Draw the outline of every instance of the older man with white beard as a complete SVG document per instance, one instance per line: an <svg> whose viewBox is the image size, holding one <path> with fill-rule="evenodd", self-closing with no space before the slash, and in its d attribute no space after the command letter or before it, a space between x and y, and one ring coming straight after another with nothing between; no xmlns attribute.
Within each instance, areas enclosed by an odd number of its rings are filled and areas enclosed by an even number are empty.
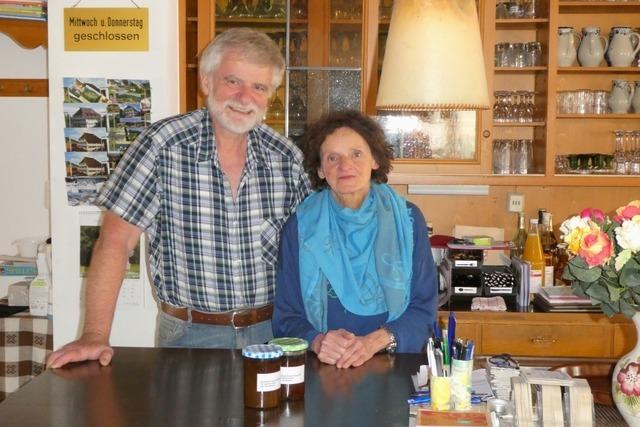
<svg viewBox="0 0 640 427"><path fill-rule="evenodd" d="M89 270L86 297L86 317L81 338L60 348L49 357L47 367L56 368L73 361L98 360L103 365L109 364L113 355L109 337L116 302L129 255L143 232L147 233L150 274L160 304L159 323L159 345L169 347L236 348L268 341L271 337L271 318L280 230L286 220L309 191L309 181L303 170L301 153L293 144L262 123L269 99L281 82L285 65L278 46L264 33L244 28L235 28L220 34L202 53L200 60L201 87L209 107L159 121L147 128L127 151L99 195L98 202L106 211Z"/></svg>

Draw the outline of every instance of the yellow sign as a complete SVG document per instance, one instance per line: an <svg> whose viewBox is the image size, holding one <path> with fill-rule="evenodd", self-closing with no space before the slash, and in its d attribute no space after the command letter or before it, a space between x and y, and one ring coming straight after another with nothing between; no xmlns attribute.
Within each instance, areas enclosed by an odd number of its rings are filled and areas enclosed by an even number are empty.
<svg viewBox="0 0 640 427"><path fill-rule="evenodd" d="M149 51L149 27L148 8L64 8L65 51Z"/></svg>

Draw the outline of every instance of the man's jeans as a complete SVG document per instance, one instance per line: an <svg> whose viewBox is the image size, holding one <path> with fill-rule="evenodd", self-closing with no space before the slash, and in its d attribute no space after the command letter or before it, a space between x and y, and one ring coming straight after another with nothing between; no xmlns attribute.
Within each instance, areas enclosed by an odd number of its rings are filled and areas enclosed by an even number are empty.
<svg viewBox="0 0 640 427"><path fill-rule="evenodd" d="M224 326L194 323L176 318L160 311L158 321L158 346L163 347L212 348L239 349L254 344L261 344L265 343L273 338L271 320L264 321L244 328L235 328L231 326Z"/></svg>

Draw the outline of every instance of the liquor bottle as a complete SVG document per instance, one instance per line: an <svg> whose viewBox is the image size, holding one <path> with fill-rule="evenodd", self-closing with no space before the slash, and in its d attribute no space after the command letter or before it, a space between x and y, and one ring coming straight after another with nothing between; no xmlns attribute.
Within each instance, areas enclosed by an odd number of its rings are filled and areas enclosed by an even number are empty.
<svg viewBox="0 0 640 427"><path fill-rule="evenodd" d="M523 213L518 213L518 226L512 241L513 248L511 252L512 256L522 257L524 250L525 243L527 236L527 232L525 228L525 217Z"/></svg>
<svg viewBox="0 0 640 427"><path fill-rule="evenodd" d="M557 255L557 240L553 234L552 215L548 212L542 212L543 220L540 237L544 256L545 263L543 283L544 286L554 286L555 280L554 270L556 267L558 262Z"/></svg>
<svg viewBox="0 0 640 427"><path fill-rule="evenodd" d="M529 276L530 294L538 293L543 283L543 273L545 264L538 226L538 220L533 218L530 221L522 259L530 263L530 274Z"/></svg>

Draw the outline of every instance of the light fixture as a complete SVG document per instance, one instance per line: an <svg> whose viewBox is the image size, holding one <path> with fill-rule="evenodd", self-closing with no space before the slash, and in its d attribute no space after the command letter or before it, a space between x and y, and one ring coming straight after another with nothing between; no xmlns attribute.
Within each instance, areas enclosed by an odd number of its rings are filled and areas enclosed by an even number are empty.
<svg viewBox="0 0 640 427"><path fill-rule="evenodd" d="M485 196L489 194L489 185L431 185L409 184L407 190L409 194L420 195L468 195Z"/></svg>
<svg viewBox="0 0 640 427"><path fill-rule="evenodd" d="M379 111L479 110L489 108L489 102L484 59L475 0L395 0L390 23L376 105Z"/></svg>

